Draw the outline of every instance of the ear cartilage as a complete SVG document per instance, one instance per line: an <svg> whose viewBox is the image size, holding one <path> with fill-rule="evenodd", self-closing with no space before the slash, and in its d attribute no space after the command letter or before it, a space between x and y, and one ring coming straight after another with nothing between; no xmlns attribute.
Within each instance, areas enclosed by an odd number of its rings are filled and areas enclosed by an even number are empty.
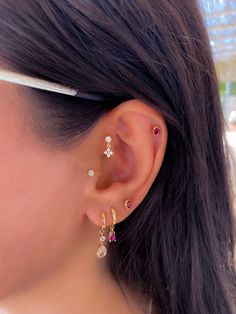
<svg viewBox="0 0 236 314"><path fill-rule="evenodd" d="M160 128L158 126L154 126L153 130L153 134L156 136L158 136L160 133Z"/></svg>
<svg viewBox="0 0 236 314"><path fill-rule="evenodd" d="M109 158L114 154L112 150L111 149L111 144L110 144L112 140L112 137L111 136L107 136L106 135L105 140L107 144L107 147L105 151L104 150L104 154L108 157L106 158Z"/></svg>

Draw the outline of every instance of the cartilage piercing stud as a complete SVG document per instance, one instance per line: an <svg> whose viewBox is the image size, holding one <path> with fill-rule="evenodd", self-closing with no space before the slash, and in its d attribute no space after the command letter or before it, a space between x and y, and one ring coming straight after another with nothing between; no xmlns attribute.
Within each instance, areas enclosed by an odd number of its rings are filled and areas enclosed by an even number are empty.
<svg viewBox="0 0 236 314"><path fill-rule="evenodd" d="M104 150L104 154L108 157L106 158L109 158L114 154L112 150L111 149L111 144L110 144L112 140L112 137L111 136L107 136L106 135L105 140L107 144L107 147L105 151Z"/></svg>

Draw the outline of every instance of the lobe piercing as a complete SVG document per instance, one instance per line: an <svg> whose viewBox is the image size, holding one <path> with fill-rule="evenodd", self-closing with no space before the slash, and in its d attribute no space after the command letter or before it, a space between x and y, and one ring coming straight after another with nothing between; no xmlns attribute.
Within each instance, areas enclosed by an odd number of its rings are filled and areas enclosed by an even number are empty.
<svg viewBox="0 0 236 314"><path fill-rule="evenodd" d="M124 204L125 204L125 208L128 209L132 208L131 207L131 200L126 200Z"/></svg>
<svg viewBox="0 0 236 314"><path fill-rule="evenodd" d="M102 223L100 227L100 233L99 240L100 246L97 250L96 254L98 258L104 258L107 253L107 249L104 245L105 239L106 241L106 236L104 235L105 225L105 220L106 218L105 213L103 210L101 213L101 217Z"/></svg>
<svg viewBox="0 0 236 314"><path fill-rule="evenodd" d="M108 157L106 158L110 158L110 156L114 154L111 149L111 144L110 144L112 140L112 137L111 136L107 136L106 135L105 140L107 143L107 148L104 152L104 154Z"/></svg>

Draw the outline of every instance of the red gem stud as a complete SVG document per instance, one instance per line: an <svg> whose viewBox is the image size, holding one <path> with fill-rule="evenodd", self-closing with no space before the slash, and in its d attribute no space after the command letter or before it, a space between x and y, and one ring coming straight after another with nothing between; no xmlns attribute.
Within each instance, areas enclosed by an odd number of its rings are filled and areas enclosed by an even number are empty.
<svg viewBox="0 0 236 314"><path fill-rule="evenodd" d="M128 209L132 208L131 207L131 200L126 200L125 203L125 207Z"/></svg>
<svg viewBox="0 0 236 314"><path fill-rule="evenodd" d="M160 134L160 128L156 126L153 128L153 134L156 135L156 136Z"/></svg>

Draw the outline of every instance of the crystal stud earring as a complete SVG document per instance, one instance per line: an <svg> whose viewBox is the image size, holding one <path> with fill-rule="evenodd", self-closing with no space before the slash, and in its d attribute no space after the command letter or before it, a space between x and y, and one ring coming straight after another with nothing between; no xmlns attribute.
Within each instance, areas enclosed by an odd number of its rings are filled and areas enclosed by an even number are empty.
<svg viewBox="0 0 236 314"><path fill-rule="evenodd" d="M104 154L108 157L106 158L109 158L114 154L111 149L111 144L110 144L112 140L112 137L111 136L107 136L106 135L105 140L107 144L107 147L105 151L104 150Z"/></svg>
<svg viewBox="0 0 236 314"><path fill-rule="evenodd" d="M106 224L105 221L105 213L103 210L101 213L101 217L102 223L100 227L100 232L99 230L100 234L99 239L100 247L98 248L96 253L98 258L103 258L105 257L107 253L107 249L104 244L104 243L106 239L105 234L104 236L105 224Z"/></svg>
<svg viewBox="0 0 236 314"><path fill-rule="evenodd" d="M109 242L116 242L116 235L114 229L114 227L116 223L116 213L114 208L111 208L112 218L112 226L111 224L108 238Z"/></svg>
<svg viewBox="0 0 236 314"><path fill-rule="evenodd" d="M88 176L93 177L95 175L95 171L93 169L89 169L91 170L88 170Z"/></svg>

